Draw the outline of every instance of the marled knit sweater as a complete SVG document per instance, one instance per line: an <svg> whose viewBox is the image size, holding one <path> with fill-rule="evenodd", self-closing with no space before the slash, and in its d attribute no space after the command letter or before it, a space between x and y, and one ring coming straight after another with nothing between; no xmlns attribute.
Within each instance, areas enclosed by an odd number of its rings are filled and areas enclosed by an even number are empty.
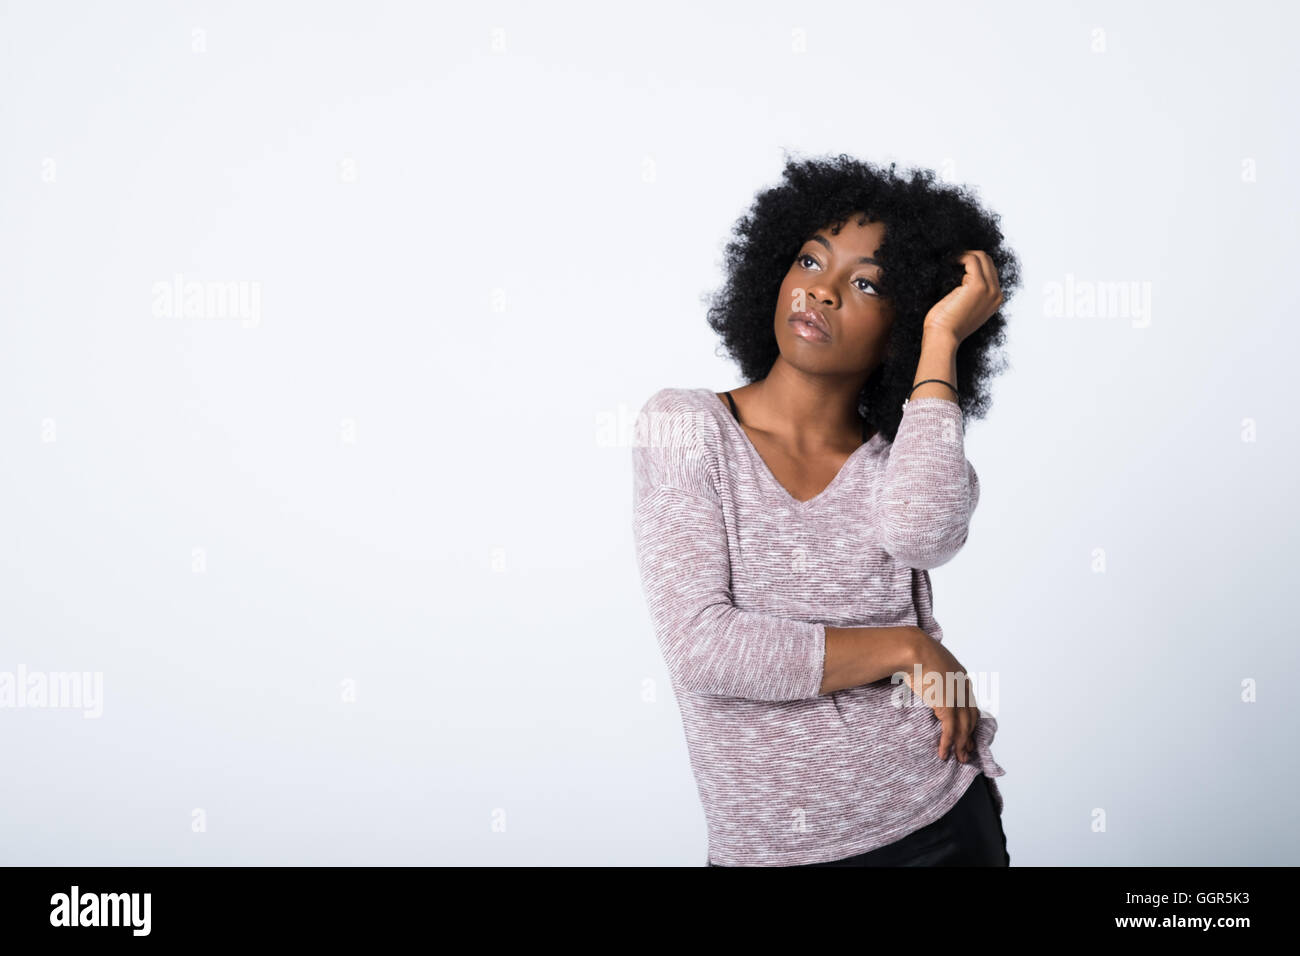
<svg viewBox="0 0 1300 956"><path fill-rule="evenodd" d="M930 569L948 562L964 544L979 495L978 479L964 452L963 417L956 402L925 396L907 403L893 443L878 433L852 453L832 482L815 497L801 503L780 485L728 408L711 388L663 388L649 399L638 416L634 441L634 535L638 566L653 628L681 710L689 757L707 822L709 862L726 866L803 864L843 859L894 842L943 816L982 770L990 779L1005 773L990 753L997 720L983 714L975 729L976 752L969 764L937 756L942 724L906 685L887 679L819 696L824 667L826 626L918 626L937 641L944 635L932 612ZM1004 799L994 782L995 802L1000 815Z"/></svg>

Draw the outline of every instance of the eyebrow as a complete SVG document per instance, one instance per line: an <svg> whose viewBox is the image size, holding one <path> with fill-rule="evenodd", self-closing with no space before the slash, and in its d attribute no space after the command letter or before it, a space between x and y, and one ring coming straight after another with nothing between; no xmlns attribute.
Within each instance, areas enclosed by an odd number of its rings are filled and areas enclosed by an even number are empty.
<svg viewBox="0 0 1300 956"><path fill-rule="evenodd" d="M829 241L820 235L814 235L810 237L810 241L816 241L825 246L828 251L832 251ZM870 264L879 266L880 264L877 260L871 257L860 257L858 261L862 263Z"/></svg>

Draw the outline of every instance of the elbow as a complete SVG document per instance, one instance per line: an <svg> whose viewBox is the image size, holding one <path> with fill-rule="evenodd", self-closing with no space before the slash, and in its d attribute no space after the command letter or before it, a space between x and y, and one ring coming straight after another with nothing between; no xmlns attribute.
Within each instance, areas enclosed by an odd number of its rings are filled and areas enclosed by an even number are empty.
<svg viewBox="0 0 1300 956"><path fill-rule="evenodd" d="M942 566L954 558L964 546L969 532L969 524L964 522L959 525L938 528L931 526L927 529L893 525L884 529L881 547L893 558L902 565L913 568L927 570Z"/></svg>
<svg viewBox="0 0 1300 956"><path fill-rule="evenodd" d="M717 674L696 654L691 653L692 643L679 643L670 650L665 651L664 660L668 670L672 686L678 695L719 695L724 684L720 679L721 675ZM669 645L661 637L661 643L666 649Z"/></svg>
<svg viewBox="0 0 1300 956"><path fill-rule="evenodd" d="M882 493L879 518L882 549L902 565L927 570L946 564L963 548L968 537L972 518L979 499L979 482L973 467L967 462L965 466L966 483L940 482L938 489L913 481L891 486Z"/></svg>
<svg viewBox="0 0 1300 956"><path fill-rule="evenodd" d="M706 668L695 665L679 665L670 671L673 686L679 695L730 697L742 696L732 690L724 675L711 672Z"/></svg>
<svg viewBox="0 0 1300 956"><path fill-rule="evenodd" d="M820 694L820 677L816 688L806 688L795 686L788 680L766 678L748 679L744 675L705 666L694 665L687 667L680 666L670 672L674 688L678 694L779 703L792 702L814 698Z"/></svg>
<svg viewBox="0 0 1300 956"><path fill-rule="evenodd" d="M754 618L742 622L743 615L728 605L716 605L702 610L691 622L673 629L672 639L664 642L664 658L677 693L776 702L798 701L820 695L825 647L824 626L771 619L765 623Z"/></svg>
<svg viewBox="0 0 1300 956"><path fill-rule="evenodd" d="M714 696L740 696L733 685L735 681L730 672L735 669L735 662L728 662L724 654L720 653L718 629L705 612L688 621L680 618L660 623L658 639L674 690L679 694Z"/></svg>
<svg viewBox="0 0 1300 956"><path fill-rule="evenodd" d="M672 684L678 694L718 697L766 699L766 693L753 682L746 682L742 669L742 663L728 658L725 654L715 654L704 636L697 633L674 656L666 659Z"/></svg>

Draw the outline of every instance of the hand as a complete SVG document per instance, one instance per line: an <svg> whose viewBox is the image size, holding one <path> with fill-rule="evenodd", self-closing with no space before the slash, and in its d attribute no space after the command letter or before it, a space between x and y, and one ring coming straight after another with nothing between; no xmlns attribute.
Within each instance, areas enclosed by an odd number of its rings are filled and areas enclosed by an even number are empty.
<svg viewBox="0 0 1300 956"><path fill-rule="evenodd" d="M986 252L977 250L964 252L960 258L966 269L961 284L950 292L930 309L924 320L923 330L948 333L959 344L992 316L1004 301L995 266Z"/></svg>
<svg viewBox="0 0 1300 956"><path fill-rule="evenodd" d="M929 634L918 628L916 664L920 667L920 688L915 685L916 668L904 674L903 680L912 691L931 707L943 726L937 755L945 761L955 751L961 763L968 763L974 751L973 733L980 715L971 683L963 667L941 642L934 640ZM950 686L955 697L948 697ZM950 681L948 674L954 675Z"/></svg>

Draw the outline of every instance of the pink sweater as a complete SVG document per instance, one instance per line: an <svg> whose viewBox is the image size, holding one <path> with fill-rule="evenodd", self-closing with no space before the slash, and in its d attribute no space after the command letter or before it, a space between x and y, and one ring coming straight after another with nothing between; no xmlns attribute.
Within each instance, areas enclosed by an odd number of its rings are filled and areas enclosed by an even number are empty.
<svg viewBox="0 0 1300 956"><path fill-rule="evenodd" d="M820 696L827 626L919 626L937 641L943 633L933 614L929 569L946 563L962 548L979 495L978 479L964 452L963 418L958 404L943 397L918 398L907 403L893 444L878 433L853 453L826 490L801 503L780 485L728 408L710 388L664 388L648 399L637 420L634 441L634 533L637 561L651 620L681 711L689 757L707 822L709 862L727 866L804 864L847 858L891 843L945 815L981 771L990 778L1004 775L989 749L998 725L992 716L980 717L975 735L977 753L968 764L938 758L941 722L905 684L884 680ZM999 814L1004 800L993 784Z"/></svg>

